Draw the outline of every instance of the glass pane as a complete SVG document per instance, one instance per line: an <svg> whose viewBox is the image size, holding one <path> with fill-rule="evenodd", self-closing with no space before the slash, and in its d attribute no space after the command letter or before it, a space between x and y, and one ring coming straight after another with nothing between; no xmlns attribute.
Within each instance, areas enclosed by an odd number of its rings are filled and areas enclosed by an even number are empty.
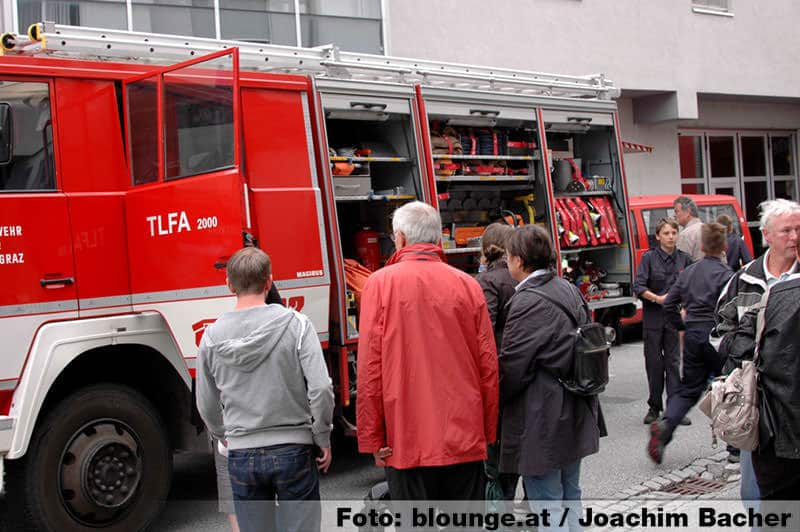
<svg viewBox="0 0 800 532"><path fill-rule="evenodd" d="M133 0L133 30L142 32L215 38L215 32L213 0Z"/></svg>
<svg viewBox="0 0 800 532"><path fill-rule="evenodd" d="M265 10L263 6L263 2L259 2L259 7L245 6L250 2L236 2L243 5L239 8L231 8L228 3L222 3L226 7L220 9L221 38L227 39L296 46L296 36L294 14L278 13Z"/></svg>
<svg viewBox="0 0 800 532"><path fill-rule="evenodd" d="M26 32L30 25L44 20L64 24L89 27L116 29L127 29L127 17L126 4L124 0L75 0L71 1L55 0L22 0L18 2L19 14L20 32Z"/></svg>
<svg viewBox="0 0 800 532"><path fill-rule="evenodd" d="M771 139L771 144L773 171L773 175L778 176L787 176L795 174L792 152L792 137L788 136L773 136Z"/></svg>
<svg viewBox="0 0 800 532"><path fill-rule="evenodd" d="M705 194L705 185L702 183L682 183L681 188L681 192L684 194Z"/></svg>
<svg viewBox="0 0 800 532"><path fill-rule="evenodd" d="M157 121L157 95L158 75L135 82L127 84L128 125L129 133L131 168L134 185L154 182L158 181L158 149L157 140L159 135Z"/></svg>
<svg viewBox="0 0 800 532"><path fill-rule="evenodd" d="M165 146L166 160L165 179L171 179L209 172L234 166L233 103L233 60L231 54L221 57L164 74L165 112Z"/></svg>
<svg viewBox="0 0 800 532"><path fill-rule="evenodd" d="M686 179L704 178L702 142L702 137L696 136L682 136L679 137L679 151L681 178Z"/></svg>
<svg viewBox="0 0 800 532"><path fill-rule="evenodd" d="M774 198L782 198L797 201L798 198L796 184L794 180L779 180L774 182Z"/></svg>
<svg viewBox="0 0 800 532"><path fill-rule="evenodd" d="M735 191L734 187L716 187L715 189L715 193L721 195L728 195L733 196L735 195Z"/></svg>
<svg viewBox="0 0 800 532"><path fill-rule="evenodd" d="M47 83L0 81L0 100L5 108L5 116L11 128L2 132L4 146L11 146L10 159L8 163L0 166L0 191L23 190L55 190L55 171L53 159L52 128L49 95L49 87Z"/></svg>
<svg viewBox="0 0 800 532"><path fill-rule="evenodd" d="M672 207L667 208L659 208L642 210L642 215L645 228L647 234L648 242L650 248L655 248L658 243L655 237L655 228L659 220L663 218L674 218L674 213Z"/></svg>
<svg viewBox="0 0 800 532"><path fill-rule="evenodd" d="M753 136L741 136L742 163L742 175L746 177L766 176L765 138L761 136L751 137Z"/></svg>
<svg viewBox="0 0 800 532"><path fill-rule="evenodd" d="M302 45L308 47L330 44L334 44L347 51L379 54L383 54L380 20L357 18L334 17L311 15L301 15L301 27Z"/></svg>
<svg viewBox="0 0 800 532"><path fill-rule="evenodd" d="M768 199L768 191L766 181L756 181L754 182L745 182L744 185L746 207L745 208L745 216L748 221L757 221L759 218L759 204Z"/></svg>
<svg viewBox="0 0 800 532"><path fill-rule="evenodd" d="M734 138L731 136L709 136L709 157L711 169L711 177L736 177L735 162L735 155Z"/></svg>
<svg viewBox="0 0 800 532"><path fill-rule="evenodd" d="M334 2L314 0L300 0L300 14L321 15L358 18L366 18L381 19L381 9L380 0L338 0Z"/></svg>

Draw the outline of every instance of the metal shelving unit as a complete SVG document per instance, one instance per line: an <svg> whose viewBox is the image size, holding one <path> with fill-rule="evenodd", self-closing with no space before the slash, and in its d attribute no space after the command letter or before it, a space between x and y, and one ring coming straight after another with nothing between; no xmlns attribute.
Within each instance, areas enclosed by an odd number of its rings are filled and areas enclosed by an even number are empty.
<svg viewBox="0 0 800 532"><path fill-rule="evenodd" d="M612 249L625 246L617 244L606 244L604 245L591 246L571 247L561 247L559 252L563 255L568 254L575 254L579 253L583 251L587 251L607 249Z"/></svg>
<svg viewBox="0 0 800 532"><path fill-rule="evenodd" d="M496 182L494 181L507 182L533 181L533 178L529 175L474 175L470 176L458 175L451 176L437 175L435 180L443 182L466 182L485 181Z"/></svg>

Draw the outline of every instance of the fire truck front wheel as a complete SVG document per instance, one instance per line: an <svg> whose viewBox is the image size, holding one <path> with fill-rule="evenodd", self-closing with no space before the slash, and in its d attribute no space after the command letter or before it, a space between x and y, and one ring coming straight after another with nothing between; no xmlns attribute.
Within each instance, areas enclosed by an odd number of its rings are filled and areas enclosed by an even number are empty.
<svg viewBox="0 0 800 532"><path fill-rule="evenodd" d="M98 530L125 531L146 530L160 513L169 492L172 469L172 457L164 425L158 412L147 398L130 387L114 384L102 384L83 389L70 395L49 412L34 432L26 456L15 464L9 462L9 496L20 499L12 503L26 523L38 530L56 531L73 530Z"/></svg>

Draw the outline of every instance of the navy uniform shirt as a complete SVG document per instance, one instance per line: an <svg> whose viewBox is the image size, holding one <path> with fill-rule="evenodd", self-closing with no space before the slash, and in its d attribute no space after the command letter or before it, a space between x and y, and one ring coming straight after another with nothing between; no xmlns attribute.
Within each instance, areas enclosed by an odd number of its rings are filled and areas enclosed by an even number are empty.
<svg viewBox="0 0 800 532"><path fill-rule="evenodd" d="M685 325L698 324L714 324L716 303L724 286L733 274L729 266L718 257L705 256L698 261L688 266L678 277L677 281L670 289L664 304L664 312L666 320L680 330L685 329ZM686 311L686 317L682 320L680 314L681 305Z"/></svg>
<svg viewBox="0 0 800 532"><path fill-rule="evenodd" d="M658 295L666 294L676 281L678 276L691 262L691 257L685 252L675 249L672 254L666 252L658 245L656 248L648 250L642 257L637 272L636 280L633 286L634 293L639 296L647 290L649 290ZM662 305L643 299L643 320L645 328L660 328L665 324Z"/></svg>

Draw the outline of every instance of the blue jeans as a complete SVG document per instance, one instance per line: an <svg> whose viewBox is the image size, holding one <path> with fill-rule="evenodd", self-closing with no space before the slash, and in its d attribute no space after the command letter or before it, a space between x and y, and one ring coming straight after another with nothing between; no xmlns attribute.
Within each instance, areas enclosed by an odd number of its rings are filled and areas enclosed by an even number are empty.
<svg viewBox="0 0 800 532"><path fill-rule="evenodd" d="M562 469L554 470L543 475L523 476L523 481L530 501L531 511L541 514L542 509L547 509L550 515L550 527L539 526L539 531L562 530L568 530L572 532L577 532L581 530L578 520L582 511L581 503L580 472L581 459ZM569 508L565 527L559 526L564 508Z"/></svg>
<svg viewBox="0 0 800 532"><path fill-rule="evenodd" d="M242 532L271 531L277 530L294 532L320 530L321 512L319 488L319 476L311 445L287 444L268 447L234 450L229 450L228 465L237 521ZM276 497L280 504L276 505Z"/></svg>

